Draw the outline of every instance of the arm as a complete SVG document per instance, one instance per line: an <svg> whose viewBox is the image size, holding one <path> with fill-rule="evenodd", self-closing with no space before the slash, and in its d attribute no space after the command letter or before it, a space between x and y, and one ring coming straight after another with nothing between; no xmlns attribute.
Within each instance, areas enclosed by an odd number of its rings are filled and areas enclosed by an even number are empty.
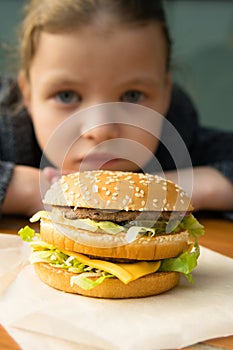
<svg viewBox="0 0 233 350"><path fill-rule="evenodd" d="M14 167L6 192L2 207L2 213L7 214L18 214L23 215L30 216L40 209L43 209L41 190L41 188L43 192L48 188L49 184L45 179L42 173L37 169L32 167L19 165Z"/></svg>
<svg viewBox="0 0 233 350"><path fill-rule="evenodd" d="M177 87L174 88L170 109L167 116L169 121L175 126L182 138L189 152L193 165L193 169L187 169L185 165L181 166L179 170L180 181L179 182L187 191L189 195L192 195L192 201L196 210L233 210L233 132L227 132L219 130L204 128L199 125L198 116L196 111L191 101L183 91ZM177 182L177 176L173 163L166 162L163 167L165 174L167 178ZM193 171L193 192L190 191L190 171ZM169 154L168 156L162 148L162 156L165 160L169 159Z"/></svg>
<svg viewBox="0 0 233 350"><path fill-rule="evenodd" d="M185 169L179 170L179 183L181 183L183 188L187 191L190 197L195 210L233 210L233 185L229 179L227 178L220 172L214 168L209 166L199 166L192 169ZM178 182L177 171L169 171L165 173L166 178L174 182ZM192 193L190 193L189 183L190 181L190 172L193 172L193 186Z"/></svg>
<svg viewBox="0 0 233 350"><path fill-rule="evenodd" d="M30 215L42 207L40 188L40 181L47 185L48 183L40 175L39 167L40 163L41 152L35 138L34 132L31 120L26 110L21 105L21 96L17 85L15 81L8 78L0 76L0 209L1 213L12 214Z"/></svg>

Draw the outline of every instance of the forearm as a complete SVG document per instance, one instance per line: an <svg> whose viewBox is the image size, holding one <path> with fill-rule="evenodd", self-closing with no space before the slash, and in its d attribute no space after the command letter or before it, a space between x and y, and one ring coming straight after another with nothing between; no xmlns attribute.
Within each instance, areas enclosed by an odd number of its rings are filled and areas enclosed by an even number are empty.
<svg viewBox="0 0 233 350"><path fill-rule="evenodd" d="M169 171L165 173L166 178L178 183L183 185L182 186L188 193L191 197L191 200L195 210L233 210L233 185L230 180L229 180L217 170L211 167L204 166L202 167L195 167L191 169L185 169L179 170L179 182L178 180L178 176L176 171ZM193 178L193 186L190 186L190 182Z"/></svg>
<svg viewBox="0 0 233 350"><path fill-rule="evenodd" d="M26 166L15 166L14 169L11 180L7 189L5 198L2 207L2 213L7 214L16 214L29 216L39 210L43 208L41 192L41 188L46 189L49 184L44 179L42 174L40 177L40 171L34 168Z"/></svg>

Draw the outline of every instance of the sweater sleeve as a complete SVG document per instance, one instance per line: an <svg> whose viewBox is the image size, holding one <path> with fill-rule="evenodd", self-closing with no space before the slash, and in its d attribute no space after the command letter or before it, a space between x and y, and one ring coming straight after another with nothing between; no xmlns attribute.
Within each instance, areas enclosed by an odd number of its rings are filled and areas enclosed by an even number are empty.
<svg viewBox="0 0 233 350"><path fill-rule="evenodd" d="M0 77L0 212L6 193L8 187L13 173L15 163L14 159L13 144L14 143L13 138L13 131L11 121L7 115L7 111L5 103L5 97L8 93L11 85L9 80L4 78Z"/></svg>
<svg viewBox="0 0 233 350"><path fill-rule="evenodd" d="M172 123L179 133L185 144L188 150L193 166L209 166L213 167L219 171L233 183L233 131L225 131L209 128L202 127L199 122L198 114L189 96L182 91L178 86L174 86L172 96L170 108L167 116L168 120Z"/></svg>
<svg viewBox="0 0 233 350"><path fill-rule="evenodd" d="M200 127L197 134L197 139L193 151L193 162L194 166L202 165L206 165L214 167L215 169L219 171L233 183L233 132L222 131L214 129Z"/></svg>
<svg viewBox="0 0 233 350"><path fill-rule="evenodd" d="M8 187L13 173L14 165L12 162L8 162L0 161L0 209L2 206L3 202L5 198L6 192ZM1 212L1 208L0 210Z"/></svg>

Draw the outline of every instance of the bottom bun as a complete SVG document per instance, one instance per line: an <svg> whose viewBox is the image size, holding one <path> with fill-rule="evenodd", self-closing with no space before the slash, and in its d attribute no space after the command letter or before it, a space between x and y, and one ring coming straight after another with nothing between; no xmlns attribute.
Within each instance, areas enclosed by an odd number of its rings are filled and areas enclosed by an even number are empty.
<svg viewBox="0 0 233 350"><path fill-rule="evenodd" d="M91 297L102 298L108 298L115 299L145 297L159 294L167 291L175 287L179 282L180 273L176 272L158 272L144 276L127 284L125 284L117 278L111 278L105 279L103 283L90 290L85 290L76 285L70 286L70 278L76 275L63 269L54 267L46 263L35 263L34 268L41 281L54 288L65 292L78 294Z"/></svg>

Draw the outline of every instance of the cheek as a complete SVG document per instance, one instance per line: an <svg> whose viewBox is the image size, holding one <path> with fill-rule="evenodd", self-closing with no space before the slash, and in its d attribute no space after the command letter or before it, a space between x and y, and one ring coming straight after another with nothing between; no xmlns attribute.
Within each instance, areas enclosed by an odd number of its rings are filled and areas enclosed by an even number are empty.
<svg viewBox="0 0 233 350"><path fill-rule="evenodd" d="M45 108L39 104L34 104L33 108L31 110L31 116L36 136L39 145L42 150L42 151L46 151L46 146L50 143L52 138L54 137L54 133L60 123L59 119L55 117L54 113L51 111Z"/></svg>
<svg viewBox="0 0 233 350"><path fill-rule="evenodd" d="M32 116L32 120L36 136L38 142L42 150L44 150L46 145L48 142L50 137L53 132L54 128L51 124L52 123L47 123L45 119L41 117L41 114L35 114Z"/></svg>
<svg viewBox="0 0 233 350"><path fill-rule="evenodd" d="M158 145L158 141L159 142L157 137L151 133L147 132L147 131L140 128L130 127L132 128L128 128L125 137L136 142L144 147L149 151L153 153L156 151Z"/></svg>
<svg viewBox="0 0 233 350"><path fill-rule="evenodd" d="M158 138L157 138L151 134L147 132L143 132L145 133L142 133L140 138L143 145L144 146L151 152L154 154L158 146L158 142L159 144Z"/></svg>

